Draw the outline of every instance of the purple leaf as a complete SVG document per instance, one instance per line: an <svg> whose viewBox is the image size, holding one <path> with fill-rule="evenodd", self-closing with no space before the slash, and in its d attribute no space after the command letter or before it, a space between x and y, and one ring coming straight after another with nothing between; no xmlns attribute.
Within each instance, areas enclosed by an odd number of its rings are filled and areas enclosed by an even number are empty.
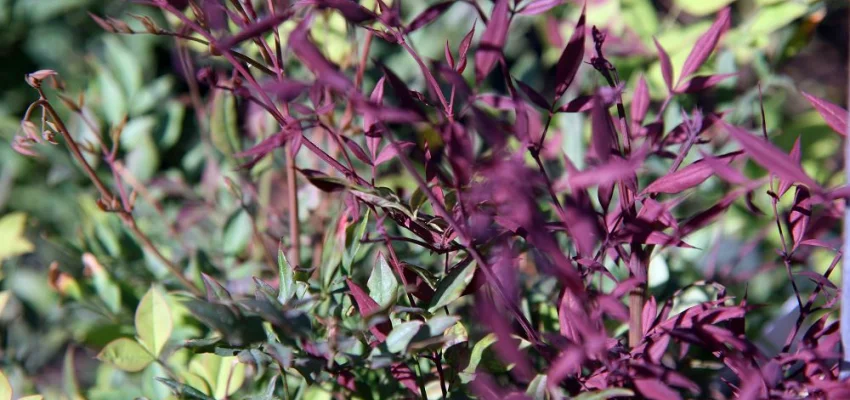
<svg viewBox="0 0 850 400"><path fill-rule="evenodd" d="M282 131L268 137L255 146L241 152L234 154L234 157L240 158L245 157L262 157L273 151L275 148L283 147L288 140L293 136L294 133Z"/></svg>
<svg viewBox="0 0 850 400"><path fill-rule="evenodd" d="M584 112L592 109L594 104L594 96L590 95L584 95L576 98L568 102L560 107L557 111L569 113Z"/></svg>
<svg viewBox="0 0 850 400"><path fill-rule="evenodd" d="M501 56L502 49L506 40L510 21L508 11L508 0L497 0L492 12L490 20L481 38L478 50L475 55L476 81L482 81L492 70L498 60Z"/></svg>
<svg viewBox="0 0 850 400"><path fill-rule="evenodd" d="M800 271L795 274L799 276L803 276L808 278L820 286L822 286L833 289L837 289L836 285L831 281L827 278L820 274L813 271Z"/></svg>
<svg viewBox="0 0 850 400"><path fill-rule="evenodd" d="M642 332L645 336L652 326L657 316L657 304L656 300L654 296L649 296L649 298L644 305L642 312Z"/></svg>
<svg viewBox="0 0 850 400"><path fill-rule="evenodd" d="M653 38L654 43L658 52L659 60L661 68L663 78L668 91L672 93L673 91L672 82L673 84L673 71L671 61L669 56L657 40L658 39Z"/></svg>
<svg viewBox="0 0 850 400"><path fill-rule="evenodd" d="M702 161L708 164L719 177L733 184L742 185L749 181L741 172L729 166L729 164L718 159L712 155L701 152L704 157Z"/></svg>
<svg viewBox="0 0 850 400"><path fill-rule="evenodd" d="M499 110L506 111L510 111L516 109L516 104L513 98L507 96L491 93L484 93L476 96L477 100L482 102L488 106Z"/></svg>
<svg viewBox="0 0 850 400"><path fill-rule="evenodd" d="M303 4L313 4L318 6L321 8L333 8L340 12L345 19L355 24L359 24L376 19L376 15L367 9L361 6L357 2L350 0L305 0Z"/></svg>
<svg viewBox="0 0 850 400"><path fill-rule="evenodd" d="M847 136L848 128L848 111L834 104L802 91L803 96L810 102L833 130L843 136Z"/></svg>
<svg viewBox="0 0 850 400"><path fill-rule="evenodd" d="M384 92L385 77L382 76L378 81L372 91L370 98L372 102L379 105L382 104ZM377 121L374 114L368 114L368 113L363 116L363 130L368 134L373 132L373 128Z"/></svg>
<svg viewBox="0 0 850 400"><path fill-rule="evenodd" d="M467 63L467 54L471 44L474 34L477 21L475 21L470 31L465 36L462 40L459 46L459 54L457 67L457 71L461 73L465 70Z"/></svg>
<svg viewBox="0 0 850 400"><path fill-rule="evenodd" d="M730 22L730 9L726 7L718 13L717 17L709 30L698 39L686 60L684 64L676 86L678 87L682 79L688 77L697 71L708 58L716 46L722 34L728 29Z"/></svg>
<svg viewBox="0 0 850 400"><path fill-rule="evenodd" d="M353 297L359 311L362 316L367 317L380 310L379 304L374 300L361 288L349 278L346 278L346 282L350 293ZM383 342L392 329L391 323L387 321L377 325L370 327L370 331L375 335L379 342Z"/></svg>
<svg viewBox="0 0 850 400"><path fill-rule="evenodd" d="M296 57L304 63L317 77L321 82L333 88L343 92L349 91L353 86L352 82L343 74L338 69L335 65L325 58L309 38L309 30L310 18L304 18L299 24L290 34L289 45Z"/></svg>
<svg viewBox="0 0 850 400"><path fill-rule="evenodd" d="M534 0L521 8L518 13L524 15L536 15L544 13L553 8L563 3L563 0Z"/></svg>
<svg viewBox="0 0 850 400"><path fill-rule="evenodd" d="M361 146L357 142L350 138L346 136L342 135L341 137L347 148L362 162L369 165L372 165L372 161Z"/></svg>
<svg viewBox="0 0 850 400"><path fill-rule="evenodd" d="M569 174L568 182L573 191L596 185L602 185L607 183L620 181L634 175L638 167L642 164L645 153L637 153L627 160L619 158L615 158L600 166L589 168L580 172Z"/></svg>
<svg viewBox="0 0 850 400"><path fill-rule="evenodd" d="M279 81L274 81L267 84L263 85L263 89L270 94L275 94L281 102L286 103L290 102L306 91L309 87L309 85L301 81L286 79L284 78Z"/></svg>
<svg viewBox="0 0 850 400"><path fill-rule="evenodd" d="M570 39L560 57L556 66L555 85L556 100L561 97L573 81L583 59L584 53L586 28L585 30L585 11L586 7L583 6L581 14L574 31Z"/></svg>
<svg viewBox="0 0 850 400"><path fill-rule="evenodd" d="M733 138L737 140L754 161L769 171L784 179L806 185L809 189L819 193L821 190L820 186L802 170L802 169L791 157L764 140L755 136L740 128L731 125L722 120L718 122L723 125Z"/></svg>
<svg viewBox="0 0 850 400"><path fill-rule="evenodd" d="M235 35L222 40L216 45L221 49L230 49L235 45L243 41L257 37L274 28L284 21L286 21L293 14L289 13L285 13L278 15L272 16L256 22L246 27Z"/></svg>
<svg viewBox="0 0 850 400"><path fill-rule="evenodd" d="M645 379L635 379L634 382L636 389L646 398L652 400L670 400L681 399L681 396L677 392L666 385L659 380L649 378Z"/></svg>
<svg viewBox="0 0 850 400"><path fill-rule="evenodd" d="M454 69L455 67L455 62L448 40L447 40L444 47L444 54L446 61L449 65L450 68Z"/></svg>
<svg viewBox="0 0 850 400"><path fill-rule="evenodd" d="M794 252L800 244L805 234L811 215L812 210L811 197L808 189L802 186L798 186L792 208L789 217L789 223L793 245L791 252Z"/></svg>
<svg viewBox="0 0 850 400"><path fill-rule="evenodd" d="M714 174L714 170L711 165L703 160L699 160L677 171L662 177L658 179L646 187L643 191L644 194L653 193L678 193L696 186L702 183ZM737 152L729 153L716 158L729 163L742 152Z"/></svg>
<svg viewBox="0 0 850 400"><path fill-rule="evenodd" d="M632 127L633 131L637 131L642 124L644 119L646 116L649 106L650 100L648 88L646 81L643 75L641 75L636 86L633 96L630 109Z"/></svg>
<svg viewBox="0 0 850 400"><path fill-rule="evenodd" d="M520 88L533 103L539 107L548 110L550 106L543 96L538 92L526 84L521 81L517 80L516 81Z"/></svg>
<svg viewBox="0 0 850 400"><path fill-rule="evenodd" d="M335 192L343 190L347 187L346 184L347 181L331 177L323 173L324 172L308 169L298 169L298 171L308 179L308 181L319 189L325 192Z"/></svg>
<svg viewBox="0 0 850 400"><path fill-rule="evenodd" d="M455 4L455 1L446 1L432 5L429 7L414 18L408 26L405 32L409 34L429 24L438 18L448 10L448 8Z"/></svg>
<svg viewBox="0 0 850 400"><path fill-rule="evenodd" d="M394 146L386 146L380 152L375 159L374 164L376 166L380 165L385 162L388 161L397 156L396 151ZM415 143L409 142L398 142L397 145L402 149L400 150L405 150L414 146L415 146Z"/></svg>
<svg viewBox="0 0 850 400"><path fill-rule="evenodd" d="M726 74L721 74L702 76L696 76L692 78L682 87L676 87L676 93L693 93L700 92L712 87L726 79L737 75L737 73L728 73Z"/></svg>
<svg viewBox="0 0 850 400"><path fill-rule="evenodd" d="M599 96L595 96L591 113L591 125L592 129L591 134L591 149L594 156L600 161L605 162L609 159L614 145L615 135L613 128L613 123L607 107Z"/></svg>
<svg viewBox="0 0 850 400"><path fill-rule="evenodd" d="M790 157L795 161L796 165L800 165L801 159L801 138L802 137L798 136L790 153ZM792 186L793 182L780 178L779 180L778 195L781 198L787 191Z"/></svg>

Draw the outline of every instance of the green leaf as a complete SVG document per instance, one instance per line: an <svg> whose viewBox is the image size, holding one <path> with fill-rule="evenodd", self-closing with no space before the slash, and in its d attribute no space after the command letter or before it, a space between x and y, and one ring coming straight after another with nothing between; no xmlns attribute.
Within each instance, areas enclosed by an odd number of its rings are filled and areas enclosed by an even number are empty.
<svg viewBox="0 0 850 400"><path fill-rule="evenodd" d="M223 357L215 354L205 353L194 357L190 363L189 367L190 371L202 377L207 382L211 389L214 398L218 399L222 399L235 393L243 384L245 377L245 365L238 362L238 358L234 356Z"/></svg>
<svg viewBox="0 0 850 400"><path fill-rule="evenodd" d="M795 2L790 1L767 7L763 7L758 10L758 14L753 19L749 28L750 35L766 35L786 26L806 13L808 9L807 5Z"/></svg>
<svg viewBox="0 0 850 400"><path fill-rule="evenodd" d="M474 345L470 355L468 366L460 373L462 383L470 383L475 377L475 373L484 355L485 350L494 343L495 343L497 339L495 335L491 333L483 338Z"/></svg>
<svg viewBox="0 0 850 400"><path fill-rule="evenodd" d="M11 292L7 290L2 290L4 291L0 291L0 316L2 316L4 310L11 296Z"/></svg>
<svg viewBox="0 0 850 400"><path fill-rule="evenodd" d="M0 247L0 265L6 259L34 251L34 246L24 235L27 215L21 212L15 212L6 215L0 218L0 243L3 243Z"/></svg>
<svg viewBox="0 0 850 400"><path fill-rule="evenodd" d="M397 297L398 282L383 253L379 253L371 274L367 282L370 296L383 308L387 308L394 303Z"/></svg>
<svg viewBox="0 0 850 400"><path fill-rule="evenodd" d="M141 345L132 339L126 338L119 338L109 343L101 352L97 357L100 360L111 364L122 370L129 372L137 372L142 370L156 359Z"/></svg>
<svg viewBox="0 0 850 400"><path fill-rule="evenodd" d="M438 309L449 304L460 297L463 292L472 279L476 268L475 263L469 263L467 265L453 269L450 273L438 282L436 291L429 307L429 311L432 313Z"/></svg>
<svg viewBox="0 0 850 400"><path fill-rule="evenodd" d="M210 131L212 143L219 151L228 156L240 150L237 126L236 103L234 96L228 93L222 91L217 93L213 101L213 109L210 118Z"/></svg>
<svg viewBox="0 0 850 400"><path fill-rule="evenodd" d="M236 255L241 254L250 242L252 233L252 221L250 215L245 211L241 209L231 216L226 225L224 230L222 248L226 255Z"/></svg>
<svg viewBox="0 0 850 400"><path fill-rule="evenodd" d="M419 331L423 324L421 321L411 321L400 324L393 329L387 337L385 343L389 351L393 353L399 353L405 350L412 339Z"/></svg>
<svg viewBox="0 0 850 400"><path fill-rule="evenodd" d="M142 70L134 54L119 40L117 36L109 35L105 37L105 57L110 68L118 77L123 85L124 91L128 96L129 100L133 98L135 94L142 86Z"/></svg>
<svg viewBox="0 0 850 400"><path fill-rule="evenodd" d="M193 400L214 400L213 398L207 395L191 386L166 378L155 378L160 382L168 386L174 394L182 399Z"/></svg>
<svg viewBox="0 0 850 400"><path fill-rule="evenodd" d="M119 123L127 112L126 99L125 95L122 90L120 85L111 72L102 66L98 65L98 79L100 90L100 103L104 114L108 123L114 126Z"/></svg>
<svg viewBox="0 0 850 400"><path fill-rule="evenodd" d="M547 385L547 375L538 374L532 381L528 386L525 394L533 400L546 400L548 396Z"/></svg>
<svg viewBox="0 0 850 400"><path fill-rule="evenodd" d="M32 395L21 397L17 400L44 400L44 397L41 395L36 394L38 395Z"/></svg>
<svg viewBox="0 0 850 400"><path fill-rule="evenodd" d="M93 284L98 295L112 313L116 314L121 311L121 293L119 288L96 258L91 253L85 253L82 258L83 263L92 276Z"/></svg>
<svg viewBox="0 0 850 400"><path fill-rule="evenodd" d="M712 14L718 11L736 0L702 0L698 1L688 0L675 0L674 4L687 13L696 16L704 16Z"/></svg>
<svg viewBox="0 0 850 400"><path fill-rule="evenodd" d="M361 240L366 230L371 210L367 209L365 214L357 227L351 240L350 246L343 255L342 261L344 270L349 272L352 264L357 257L362 244Z"/></svg>
<svg viewBox="0 0 850 400"><path fill-rule="evenodd" d="M12 400L13 396L12 386L8 379L2 371L0 371L0 400Z"/></svg>
<svg viewBox="0 0 850 400"><path fill-rule="evenodd" d="M172 332L173 324L170 310L167 301L161 292L155 287L151 287L151 289L145 294L140 302L135 315L135 325L140 342L156 357L158 357L169 338Z"/></svg>
<svg viewBox="0 0 850 400"><path fill-rule="evenodd" d="M295 294L295 288L294 272L292 267L289 263L281 247L278 251L279 287L278 300L282 304L286 304Z"/></svg>
<svg viewBox="0 0 850 400"><path fill-rule="evenodd" d="M162 149L170 149L179 140L186 109L185 105L177 101L170 101L167 106L167 123L163 135L159 138L158 145Z"/></svg>
<svg viewBox="0 0 850 400"><path fill-rule="evenodd" d="M618 397L625 397L629 398L634 396L634 392L631 390L623 388L611 388L605 390L589 392L585 392L573 398L573 400L605 400Z"/></svg>
<svg viewBox="0 0 850 400"><path fill-rule="evenodd" d="M170 75L165 75L155 80L139 90L133 97L133 102L130 104L129 109L131 116L135 116L144 114L150 111L155 107L166 100L171 91L174 84L174 78ZM172 103L180 103L173 100Z"/></svg>

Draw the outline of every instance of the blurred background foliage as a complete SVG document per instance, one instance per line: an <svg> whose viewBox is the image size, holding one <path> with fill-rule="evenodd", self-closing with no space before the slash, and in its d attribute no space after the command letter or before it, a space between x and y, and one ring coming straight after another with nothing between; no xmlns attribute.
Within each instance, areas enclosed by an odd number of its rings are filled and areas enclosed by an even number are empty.
<svg viewBox="0 0 850 400"><path fill-rule="evenodd" d="M251 277L270 274L263 252L252 245L254 227L249 212L217 177L222 175L237 179L230 154L241 146L236 130L245 129L258 138L270 134L271 120L237 120L232 98L222 95L209 110L210 124L194 113L174 39L143 34L117 35L103 32L87 13L121 19L142 33L145 27L130 14L147 15L161 27L175 23L151 8L120 0L0 0L0 53L4 59L0 76L0 313L0 364L19 394L38 390L49 398L129 399L138 396L163 400L170 392L150 379L163 373L152 366L141 376L126 374L93 358L113 338L132 335L132 313L150 284L166 277L168 271L134 241L115 216L100 212L91 186L62 147L42 147L40 159L22 157L9 147L24 111L36 95L24 82L24 74L43 68L59 71L70 93L80 93L91 124L66 113L72 131L83 141L128 119L121 140L128 176L149 187L152 200L136 202L139 227L197 274L211 271L234 290L251 286ZM733 24L705 73L739 73L710 98L689 98L671 105L664 117L670 127L693 107L732 108L732 122L760 126L758 82L762 88L768 133L786 150L801 136L804 168L818 181L840 184L839 139L798 93L801 89L846 106L848 42L847 4L839 0L589 0L587 6L588 22L608 32L607 51L627 86L626 101L640 74L646 75L653 98L663 98L664 85L652 37L666 49L677 72L697 39L708 27L716 10L731 4L734 11ZM780 246L776 230L767 230L767 240L738 258L747 241L774 222L739 203L721 222L687 240L700 250L666 250L654 258L650 271L650 290L661 299L695 280L710 279L723 283L738 297L746 292L750 303L771 305L748 314L749 335L768 348L785 338L782 318L788 318L792 298L784 270L776 268L758 272ZM517 16L505 51L512 75L544 93L553 89L545 86L581 8L572 3L537 17ZM456 46L478 17L473 8L458 3L433 24L413 34L412 43L424 58L443 59L443 42L429 39L437 32ZM356 61L353 37L364 35L349 28L341 16L330 12L313 26L312 36L330 59L344 67ZM580 166L589 131L581 114L560 114L556 119L563 150ZM425 87L412 58L377 42L371 57L384 62L413 88ZM333 217L312 186L303 185L298 193L303 221ZM192 338L200 333L193 323L180 323L187 310L172 300L171 308L176 325L172 339ZM222 357L206 355L189 363L198 376L231 363ZM678 212L685 214L710 203L712 186L723 184L713 179L700 186L705 198L691 199ZM385 174L382 184L413 193L416 186L401 175ZM834 254L819 249L808 259L814 271L824 272ZM708 299L711 289L697 287L682 296L680 305ZM402 10L408 20L434 2L405 0ZM587 65L580 71L581 87L586 90L603 82ZM401 250L401 257L416 265L432 265L434 256ZM305 245L301 264L318 265L334 254L316 255ZM105 275L83 261L82 253L92 253L110 272ZM272 208L285 208L284 193L262 194ZM212 65L218 61L204 58L205 46L188 45L192 56ZM372 88L379 76L374 72L366 75L363 87ZM769 210L768 198L754 198L755 207ZM317 162L304 154L298 165L309 167ZM306 225L304 236L323 236ZM268 191L272 182L260 182L259 191ZM261 162L253 173L273 165ZM485 11L492 3L478 0ZM55 280L57 268L66 280ZM371 9L373 0L359 2ZM173 240L176 229L183 240ZM763 174L753 165L751 174Z"/></svg>

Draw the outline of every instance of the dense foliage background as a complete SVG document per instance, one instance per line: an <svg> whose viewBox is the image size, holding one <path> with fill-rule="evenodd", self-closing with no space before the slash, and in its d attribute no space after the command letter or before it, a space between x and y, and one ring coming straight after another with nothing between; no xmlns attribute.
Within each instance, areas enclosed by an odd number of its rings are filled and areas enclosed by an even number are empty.
<svg viewBox="0 0 850 400"><path fill-rule="evenodd" d="M835 340L817 347L820 337L836 337L841 200L800 202L815 187L788 189L780 198L776 194L789 181L787 169L766 167L758 156L735 158L733 171L715 167L691 186L682 175L656 194L667 239L642 244L657 245L648 263L644 334L660 310L672 319L690 307L728 307L729 316L713 323L729 328L731 338L715 331L716 348L692 331L656 331L657 338L673 338L652 363L620 365L624 378L610 371L629 349L628 301L633 286L627 260L612 247L601 254L581 254L580 234L558 235L559 212L545 189L554 189L567 206L610 224L617 218L625 191L612 196L595 185L623 172L621 167L585 175L586 185L570 179L600 164L597 103L619 124L616 98L621 91L636 145L657 130L673 140L639 159L638 190L709 154L721 155L749 146L731 138L718 119L761 135L762 129L772 145L793 156L822 189L843 185L842 137L804 92L847 109L848 8L845 2L819 0L589 0L585 6L587 36L581 63L564 96L576 110L548 114L546 108L560 89L564 47L574 38L583 5L573 1L495 1L510 5L513 16L499 63L498 53L487 49L482 40L493 40L494 1L254 1L251 4L262 17L270 4L294 14L266 26L244 1L162 1L219 38L237 37L241 58L266 61L264 67L241 63L291 113L316 116L310 120L310 142L283 137L273 116L249 98L263 96L236 73L220 49L186 38L203 39L163 5L107 0L0 0L0 366L16 396L41 393L46 399L752 397L840 394L841 386L817 386L814 380L835 381ZM437 120L440 108L430 82L411 53L422 59L438 78L444 93L466 106L459 79L443 71L451 53L450 69L473 89L481 114L459 122L473 134L474 164L463 165L441 124L404 121L415 108ZM40 76L46 96L113 197L108 203L66 147L61 127L47 126L59 143L22 147L18 138L32 130L42 136L37 106L30 125L20 123L29 105L40 98L24 76L38 70L56 70L64 87L57 89L46 74ZM456 235L410 172L422 175L449 210L462 202L454 183L464 171L483 175L461 189L482 204L495 199L512 206L510 213L543 218L525 222L468 218L474 246ZM659 45L668 55L675 84L700 39L728 11L729 22L699 75L732 74L707 89L670 96ZM529 226L551 235L582 274L582 288L605 294L583 318L604 323L605 343L593 345L584 323L572 322L567 288L575 277L553 266L550 250ZM423 14L437 17L407 35L408 50L381 37L380 23L358 19L364 9L424 22ZM307 37L366 99L380 100L385 90L388 105L377 110L339 92L303 45ZM614 88L594 66L593 25L605 33L604 55L623 84ZM517 103L534 110L527 115L532 144L548 131L542 151L526 151L523 139L511 126ZM469 249L478 245L510 293L499 299ZM722 213L691 232L677 229L718 204L727 204ZM728 360L723 342L741 354L759 354L753 372ZM300 47L289 41L307 11L313 18ZM537 344L510 312L518 311L545 337ZM635 99L651 99L644 119L634 123ZM568 349L600 347L610 355L596 357ZM511 150L507 165L494 161L501 145ZM495 54L486 78L477 76L488 54ZM765 387L748 388L741 376L750 376ZM819 308L806 307L801 319L798 296ZM550 182L541 183L536 168L548 170ZM587 187L585 205L570 203ZM396 117L405 124L373 128ZM326 160L306 148L324 149ZM288 80L273 75L279 65Z"/></svg>

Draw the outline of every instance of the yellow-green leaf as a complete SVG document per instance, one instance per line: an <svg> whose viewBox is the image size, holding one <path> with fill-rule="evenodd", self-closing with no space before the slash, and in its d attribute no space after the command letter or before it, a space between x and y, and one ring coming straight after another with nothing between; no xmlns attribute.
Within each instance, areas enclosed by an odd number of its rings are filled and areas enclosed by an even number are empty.
<svg viewBox="0 0 850 400"><path fill-rule="evenodd" d="M19 400L44 400L44 397L41 395L28 395L30 396L25 396L18 399Z"/></svg>
<svg viewBox="0 0 850 400"><path fill-rule="evenodd" d="M209 386L214 398L218 399L222 399L233 394L242 386L245 376L245 365L238 362L238 358L234 356L228 357L223 357L210 353L205 353L199 355L192 359L189 366L189 370L203 378Z"/></svg>
<svg viewBox="0 0 850 400"><path fill-rule="evenodd" d="M129 372L137 372L142 370L156 359L141 345L132 339L126 338L119 338L109 343L101 352L97 357L100 360L109 363L122 370Z"/></svg>
<svg viewBox="0 0 850 400"><path fill-rule="evenodd" d="M172 333L173 325L171 314L168 303L163 294L156 287L152 287L143 297L136 311L135 318L135 325L140 341L155 356L159 356L164 346Z"/></svg>
<svg viewBox="0 0 850 400"><path fill-rule="evenodd" d="M697 1L691 0L675 0L675 4L688 14L695 16L704 16L712 14L718 11L727 5L733 2L735 0L701 0Z"/></svg>
<svg viewBox="0 0 850 400"><path fill-rule="evenodd" d="M12 400L13 394L11 384L5 375L1 370L0 373L0 400Z"/></svg>
<svg viewBox="0 0 850 400"><path fill-rule="evenodd" d="M16 212L5 215L0 220L0 264L5 259L31 252L34 250L33 244L27 240L24 234L26 219L26 214L20 212Z"/></svg>

